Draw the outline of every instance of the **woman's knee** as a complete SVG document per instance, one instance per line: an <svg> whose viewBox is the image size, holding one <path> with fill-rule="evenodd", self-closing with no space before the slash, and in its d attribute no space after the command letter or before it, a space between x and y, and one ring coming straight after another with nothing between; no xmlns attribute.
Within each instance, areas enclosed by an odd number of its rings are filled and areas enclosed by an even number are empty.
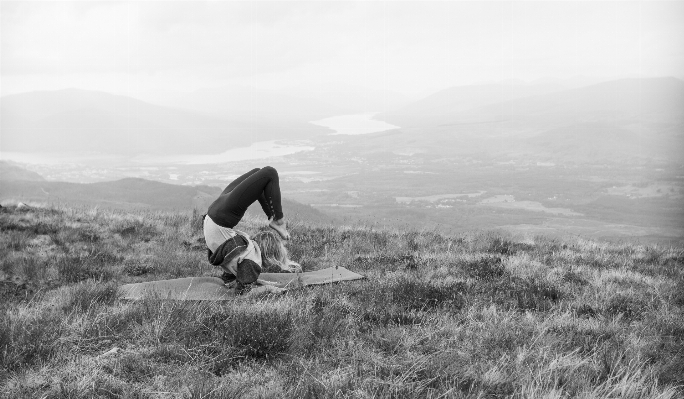
<svg viewBox="0 0 684 399"><path fill-rule="evenodd" d="M260 170L272 177L276 178L278 177L278 173L276 169L273 167L269 166L265 166Z"/></svg>

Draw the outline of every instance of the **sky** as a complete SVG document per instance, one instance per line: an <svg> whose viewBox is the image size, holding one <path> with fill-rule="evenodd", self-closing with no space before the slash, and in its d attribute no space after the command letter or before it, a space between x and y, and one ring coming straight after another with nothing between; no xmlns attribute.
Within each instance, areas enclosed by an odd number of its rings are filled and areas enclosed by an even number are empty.
<svg viewBox="0 0 684 399"><path fill-rule="evenodd" d="M550 1L544 2L498 1L315 1L301 2L279 1L121 1L109 2L87 1L4 1L0 1L0 94L76 87L144 98L154 92L182 92L234 84L280 90L331 90L342 87L387 90L408 95L423 95L452 86L509 80L567 79L582 76L605 80L625 77L684 76L684 1Z"/></svg>

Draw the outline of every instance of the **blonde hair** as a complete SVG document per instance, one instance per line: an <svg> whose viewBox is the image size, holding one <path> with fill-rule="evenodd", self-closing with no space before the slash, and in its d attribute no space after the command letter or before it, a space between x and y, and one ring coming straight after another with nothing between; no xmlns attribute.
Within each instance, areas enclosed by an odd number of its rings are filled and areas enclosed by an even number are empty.
<svg viewBox="0 0 684 399"><path fill-rule="evenodd" d="M288 252L279 236L275 232L269 231L261 231L252 237L252 240L257 243L261 250L263 272L277 272L290 271L288 265L289 261L288 256Z"/></svg>

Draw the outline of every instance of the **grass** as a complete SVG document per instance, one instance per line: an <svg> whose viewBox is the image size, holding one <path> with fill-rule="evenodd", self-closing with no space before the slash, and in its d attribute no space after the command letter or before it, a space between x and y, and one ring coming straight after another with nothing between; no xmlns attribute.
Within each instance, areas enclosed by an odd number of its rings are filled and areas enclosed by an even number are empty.
<svg viewBox="0 0 684 399"><path fill-rule="evenodd" d="M225 302L123 301L116 290L120 284L180 277L220 275L219 271L208 264L197 213L143 211L131 212L60 206L55 208L0 208L0 396L11 398L253 398L402 398L565 398L677 398L684 393L684 249L631 243L611 244L574 237L563 241L541 237L515 237L493 232L475 232L448 237L432 231L388 231L362 226L323 226L292 220L289 252L308 270L340 265L368 276L367 280L293 290L281 295L244 296ZM262 228L265 223L248 217L240 227L251 234Z"/></svg>

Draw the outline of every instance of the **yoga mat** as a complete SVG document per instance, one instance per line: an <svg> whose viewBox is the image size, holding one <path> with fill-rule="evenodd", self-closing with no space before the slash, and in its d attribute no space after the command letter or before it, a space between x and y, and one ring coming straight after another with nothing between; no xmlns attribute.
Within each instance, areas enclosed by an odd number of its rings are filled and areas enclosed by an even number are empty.
<svg viewBox="0 0 684 399"><path fill-rule="evenodd" d="M226 300L234 297L234 290L225 286L222 279L216 277L190 277L177 279L128 284L120 287L123 299L138 300L145 298L150 298L176 300ZM339 268L329 268L316 271L300 273L262 273L257 283L261 285L270 285L286 289L296 288L302 286L332 283L333 282L355 280L365 277L340 266Z"/></svg>

